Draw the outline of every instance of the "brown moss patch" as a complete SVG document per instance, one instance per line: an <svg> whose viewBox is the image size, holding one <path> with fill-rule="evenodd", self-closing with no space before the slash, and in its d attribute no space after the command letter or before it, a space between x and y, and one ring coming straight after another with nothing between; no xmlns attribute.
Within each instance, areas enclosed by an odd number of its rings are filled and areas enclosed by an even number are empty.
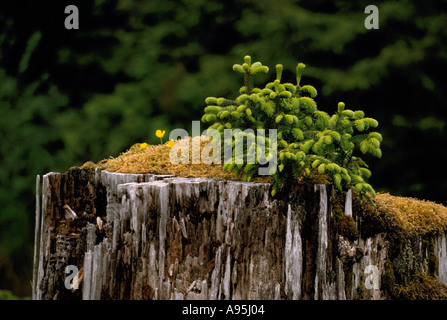
<svg viewBox="0 0 447 320"><path fill-rule="evenodd" d="M187 140L189 147L189 159L188 163L173 164L170 160L169 156L171 149L167 144L159 145L148 145L143 148L144 144L136 143L128 150L115 158L104 159L97 164L90 162L85 163L82 167L84 169L98 168L114 172L125 173L148 173L166 175L173 175L181 177L205 177L229 180L242 180L243 172L236 176L233 172L229 172L223 171L223 164L206 164L202 162L200 158L193 158L192 146L199 137L187 137L174 143L178 144ZM330 183L328 176L319 174L316 170L312 170L312 178L301 178L298 182L302 184ZM273 178L270 176L256 176L250 181L254 183L273 183ZM210 143L210 138L205 136L200 136L200 153L202 153L203 148ZM193 160L199 163L193 165Z"/></svg>
<svg viewBox="0 0 447 320"><path fill-rule="evenodd" d="M377 211L387 222L391 227L396 226L406 232L413 234L424 234L430 232L440 232L445 230L447 226L447 208L444 206L430 201L420 200L414 198L393 196L388 193L378 193L375 200Z"/></svg>
<svg viewBox="0 0 447 320"><path fill-rule="evenodd" d="M392 292L392 298L402 300L447 300L447 286L441 282L436 278L428 275L423 275L418 277L417 277L416 281L406 286L394 286Z"/></svg>
<svg viewBox="0 0 447 320"><path fill-rule="evenodd" d="M358 230L357 229L356 224L352 217L344 214L339 221L339 226L338 224L340 234L345 238L349 239L349 240L353 241L358 238L359 234Z"/></svg>
<svg viewBox="0 0 447 320"><path fill-rule="evenodd" d="M171 149L167 144L159 145L147 145L144 149L140 143L133 145L128 151L121 153L118 157L103 160L98 163L96 167L109 171L123 173L148 173L166 175L173 175L181 177L206 177L230 180L242 180L242 172L236 177L234 173L224 172L222 164L206 164L202 162L193 165L193 155L192 148L193 142L190 136L181 140L188 140L189 146L189 163L172 164L169 156ZM270 176L261 176L253 179L252 182L264 182L269 183L274 182ZM202 136L200 140L200 152L210 142L209 138ZM201 160L194 158L195 162ZM200 137L195 137L192 139L197 139Z"/></svg>

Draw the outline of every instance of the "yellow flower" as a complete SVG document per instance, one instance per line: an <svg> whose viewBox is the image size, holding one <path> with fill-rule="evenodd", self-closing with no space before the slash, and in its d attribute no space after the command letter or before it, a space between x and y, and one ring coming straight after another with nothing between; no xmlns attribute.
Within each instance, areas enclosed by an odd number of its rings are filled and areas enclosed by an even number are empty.
<svg viewBox="0 0 447 320"><path fill-rule="evenodd" d="M162 130L156 130L155 136L156 135L159 139L160 137L160 139L164 137L166 131L165 130L161 131Z"/></svg>
<svg viewBox="0 0 447 320"><path fill-rule="evenodd" d="M160 137L161 144L163 144L162 139L165 134L166 131L165 130L161 131L163 130L156 130L155 134L159 139Z"/></svg>
<svg viewBox="0 0 447 320"><path fill-rule="evenodd" d="M171 140L167 142L167 146L171 148L175 145L175 144L174 140Z"/></svg>
<svg viewBox="0 0 447 320"><path fill-rule="evenodd" d="M149 145L146 143L140 143L140 147L143 149L144 149Z"/></svg>

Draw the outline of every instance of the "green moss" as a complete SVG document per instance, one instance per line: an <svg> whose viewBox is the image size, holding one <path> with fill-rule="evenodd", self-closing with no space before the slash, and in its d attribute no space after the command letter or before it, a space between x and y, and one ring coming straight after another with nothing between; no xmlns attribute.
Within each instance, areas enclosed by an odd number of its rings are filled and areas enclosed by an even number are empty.
<svg viewBox="0 0 447 320"><path fill-rule="evenodd" d="M352 208L353 216L359 217L361 219L360 228L360 232L363 238L371 237L379 233L387 231L387 224L385 219L383 213L379 212L376 206L369 201L364 201L358 193L353 190L352 197Z"/></svg>
<svg viewBox="0 0 447 320"><path fill-rule="evenodd" d="M388 258L385 263L384 274L383 272L381 281L382 287L382 291L388 299L397 300L447 300L447 286L439 281L436 277L431 276L427 274L421 274L413 276L411 282L405 285L397 283L393 265Z"/></svg>
<svg viewBox="0 0 447 320"><path fill-rule="evenodd" d="M337 221L338 227L338 233L349 240L353 241L358 238L359 234L356 224L353 218L349 216L344 213L345 206L346 192L337 190L334 190L334 197L332 203L332 212Z"/></svg>
<svg viewBox="0 0 447 320"><path fill-rule="evenodd" d="M338 226L340 235L341 235L349 240L353 241L358 238L359 234L359 232L356 226L356 224L354 220L351 216L345 215L343 215L339 221L339 222Z"/></svg>
<svg viewBox="0 0 447 320"><path fill-rule="evenodd" d="M89 162L85 162L81 167L82 170L92 170L94 171L98 166L94 163L91 161L87 161Z"/></svg>
<svg viewBox="0 0 447 320"><path fill-rule="evenodd" d="M381 287L382 291L387 297L392 298L395 296L396 284L396 279L393 266L389 258L387 258L384 265L384 271L381 277Z"/></svg>
<svg viewBox="0 0 447 320"><path fill-rule="evenodd" d="M336 220L340 220L344 214L345 201L346 197L346 192L341 191L337 190L334 190L334 195L332 203L332 211L333 215L338 219Z"/></svg>
<svg viewBox="0 0 447 320"><path fill-rule="evenodd" d="M391 255L394 259L392 261L396 277L397 283L405 285L411 283L414 277L422 273L421 266L421 262L419 255L419 238L401 238L394 249Z"/></svg>
<svg viewBox="0 0 447 320"><path fill-rule="evenodd" d="M87 167L88 166L84 167L71 167L69 170L70 175L75 179L79 181L90 181L95 172L95 168Z"/></svg>
<svg viewBox="0 0 447 320"><path fill-rule="evenodd" d="M399 238L394 238L395 243L385 263L381 282L383 295L390 299L396 300L447 300L447 286L439 281L436 276L436 271L438 268L438 259L433 253L433 244L431 239L423 239L423 244L427 249L429 253L428 259L424 261L427 263L428 273L422 272L420 257L418 254L420 238L416 237L401 237ZM392 261L389 257L393 257Z"/></svg>

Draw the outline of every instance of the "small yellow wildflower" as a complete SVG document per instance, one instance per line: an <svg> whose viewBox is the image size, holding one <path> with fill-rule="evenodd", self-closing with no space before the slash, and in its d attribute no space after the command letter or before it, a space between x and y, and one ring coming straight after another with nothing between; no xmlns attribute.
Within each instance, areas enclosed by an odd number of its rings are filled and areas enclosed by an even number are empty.
<svg viewBox="0 0 447 320"><path fill-rule="evenodd" d="M167 142L167 146L170 148L172 148L175 144L174 140L171 140Z"/></svg>
<svg viewBox="0 0 447 320"><path fill-rule="evenodd" d="M155 134L159 139L160 137L161 144L163 144L162 139L165 134L166 131L165 130L161 131L163 130L156 130Z"/></svg>
<svg viewBox="0 0 447 320"><path fill-rule="evenodd" d="M145 143L140 143L140 147L143 149L145 149L148 145L148 144L144 142Z"/></svg>

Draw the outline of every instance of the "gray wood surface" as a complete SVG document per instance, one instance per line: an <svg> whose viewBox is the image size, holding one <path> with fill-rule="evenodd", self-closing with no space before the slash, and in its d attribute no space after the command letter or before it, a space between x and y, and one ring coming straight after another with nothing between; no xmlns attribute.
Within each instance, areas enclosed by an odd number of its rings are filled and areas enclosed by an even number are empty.
<svg viewBox="0 0 447 320"><path fill-rule="evenodd" d="M300 186L286 199L272 199L269 193L269 184L199 178L184 178L146 174L120 174L103 171L88 172L76 170L63 174L50 173L43 176L40 236L40 250L35 286L35 299L190 299L382 299L381 291L375 288L365 289L370 274L365 272L371 266L376 266L380 276L384 271L389 252L390 241L386 234L381 233L351 241L338 234L332 209L333 187L328 185ZM447 279L445 234L437 237L431 249L440 261L439 279ZM66 265L73 265L83 272L79 290L65 289L64 282L67 276L64 272ZM420 253L414 262L423 270L427 265L429 254L421 237ZM78 217L71 222L65 221L64 205L70 206ZM348 192L346 204L352 206L352 201ZM104 223L101 228L97 223L97 216ZM345 208L345 212L353 213L351 208Z"/></svg>

